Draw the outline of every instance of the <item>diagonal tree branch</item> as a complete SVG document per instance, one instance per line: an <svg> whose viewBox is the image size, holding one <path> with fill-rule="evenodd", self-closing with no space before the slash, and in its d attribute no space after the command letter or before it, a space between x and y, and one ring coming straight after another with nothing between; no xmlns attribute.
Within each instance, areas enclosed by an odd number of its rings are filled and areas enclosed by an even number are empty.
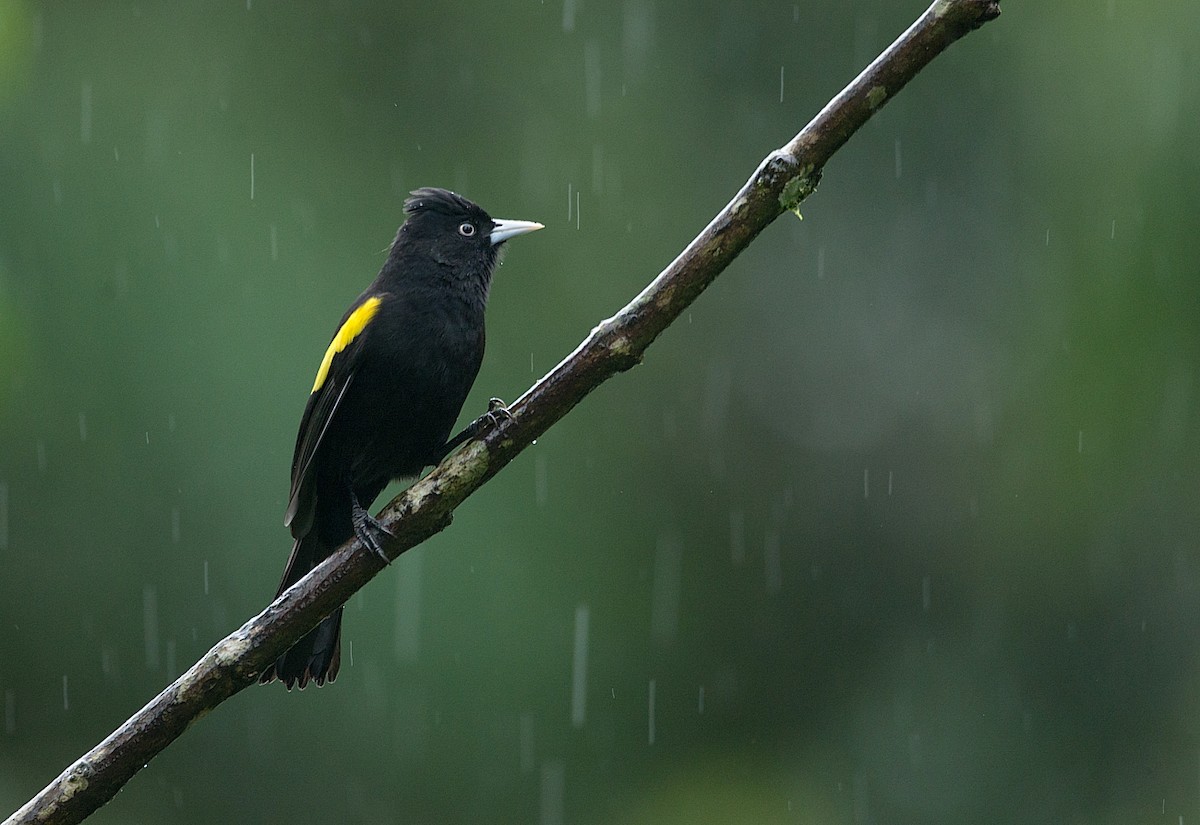
<svg viewBox="0 0 1200 825"><path fill-rule="evenodd" d="M640 363L645 350L765 227L785 211L794 210L816 187L826 162L870 116L951 43L1000 14L999 0L936 0L919 19L782 148L767 156L739 192L669 266L622 310L593 329L585 341L510 407L512 415L480 440L470 442L387 505L379 518L397 537L386 549L392 559L448 526L455 508L605 380ZM5 823L78 823L107 802L145 764L203 715L246 686L276 657L383 569L377 557L354 541L346 544L258 615L218 643L191 668L9 818Z"/></svg>

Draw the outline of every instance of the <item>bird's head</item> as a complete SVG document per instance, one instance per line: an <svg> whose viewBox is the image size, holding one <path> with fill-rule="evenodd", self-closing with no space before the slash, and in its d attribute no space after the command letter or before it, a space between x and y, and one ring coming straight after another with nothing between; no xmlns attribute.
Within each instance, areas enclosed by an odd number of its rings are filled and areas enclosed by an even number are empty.
<svg viewBox="0 0 1200 825"><path fill-rule="evenodd" d="M428 255L441 264L453 267L463 275L489 277L498 260L503 244L511 238L544 228L542 224L528 221L495 219L475 203L451 191L438 188L420 188L411 192L404 204L406 219L398 234L393 251L415 252Z"/></svg>

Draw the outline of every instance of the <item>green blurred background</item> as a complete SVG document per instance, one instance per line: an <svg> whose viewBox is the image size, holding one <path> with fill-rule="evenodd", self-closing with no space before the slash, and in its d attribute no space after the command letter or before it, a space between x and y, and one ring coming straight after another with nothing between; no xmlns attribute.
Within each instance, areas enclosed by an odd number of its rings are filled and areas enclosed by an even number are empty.
<svg viewBox="0 0 1200 825"><path fill-rule="evenodd" d="M245 690L185 734L92 819L97 823L206 822L533 823L1185 823L1200 817L1200 22L1193 0L1005 2L1004 15L942 56L838 153L799 221L785 214L650 351L644 365L603 387L461 508L452 528L401 559L349 603L342 675L333 687L288 694L277 685ZM540 220L548 231L514 242L492 292L488 355L463 419L480 412L491 394L513 399L639 290L708 220L755 168L923 9L922 1L700 3L654 0L477 3L0 3L0 814L15 808L271 598L291 542L281 523L295 429L318 361L345 305L374 277L412 187L449 185L501 217Z"/></svg>

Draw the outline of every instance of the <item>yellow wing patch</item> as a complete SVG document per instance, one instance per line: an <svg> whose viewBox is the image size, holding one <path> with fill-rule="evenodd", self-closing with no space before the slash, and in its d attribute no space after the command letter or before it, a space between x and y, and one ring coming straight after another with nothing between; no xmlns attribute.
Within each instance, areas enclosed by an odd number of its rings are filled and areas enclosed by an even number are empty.
<svg viewBox="0 0 1200 825"><path fill-rule="evenodd" d="M377 297L370 297L354 310L338 330L325 353L317 373L314 385L310 394L318 391L326 381L331 364L335 355L341 352L361 333L376 314L381 304L381 299Z"/></svg>

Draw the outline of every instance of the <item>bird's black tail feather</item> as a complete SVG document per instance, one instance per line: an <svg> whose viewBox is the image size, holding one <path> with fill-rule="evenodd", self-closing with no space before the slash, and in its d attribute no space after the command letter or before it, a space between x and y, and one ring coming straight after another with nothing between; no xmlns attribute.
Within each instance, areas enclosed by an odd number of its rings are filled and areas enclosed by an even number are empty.
<svg viewBox="0 0 1200 825"><path fill-rule="evenodd" d="M343 609L339 607L275 661L260 677L259 681L264 684L279 679L289 691L297 685L302 689L312 680L319 686L336 678L340 665L340 631ZM321 543L314 533L297 539L293 547L277 596L305 575L328 555L328 551Z"/></svg>

